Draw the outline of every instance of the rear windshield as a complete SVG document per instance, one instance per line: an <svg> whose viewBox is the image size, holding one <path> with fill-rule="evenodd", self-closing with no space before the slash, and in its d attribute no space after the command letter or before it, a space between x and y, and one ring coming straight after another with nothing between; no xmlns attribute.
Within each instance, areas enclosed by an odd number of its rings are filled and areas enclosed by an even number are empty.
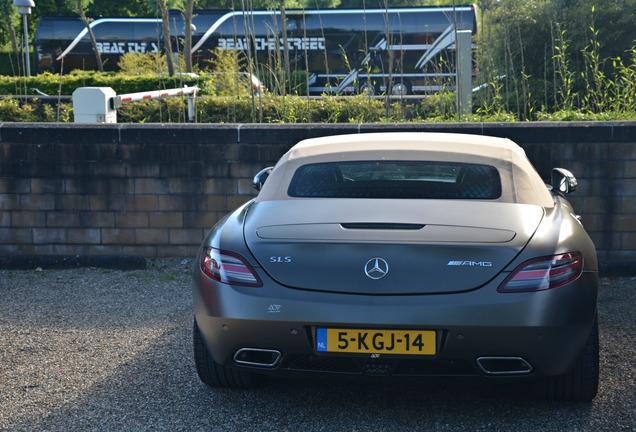
<svg viewBox="0 0 636 432"><path fill-rule="evenodd" d="M361 198L406 199L469 199L492 200L501 197L501 181L497 169L489 165L446 162L420 161L348 161L304 165L295 172L288 190L288 195L292 197Z"/></svg>

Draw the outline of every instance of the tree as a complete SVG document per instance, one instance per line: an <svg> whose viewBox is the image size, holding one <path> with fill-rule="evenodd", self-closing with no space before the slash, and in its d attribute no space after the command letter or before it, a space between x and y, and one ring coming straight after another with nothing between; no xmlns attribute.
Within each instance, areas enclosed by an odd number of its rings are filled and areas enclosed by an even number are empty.
<svg viewBox="0 0 636 432"><path fill-rule="evenodd" d="M509 111L517 111L521 118L532 118L532 111L562 109L590 109L593 104L590 98L604 102L610 99L605 84L623 71L613 64L630 64L632 48L636 45L636 15L627 12L636 9L636 0L605 0L600 8L587 0L510 0L502 1L482 0L478 2L481 8L482 32L478 40L479 50L483 55L478 62L482 76L481 82L491 84L489 88L500 87Z"/></svg>
<svg viewBox="0 0 636 432"><path fill-rule="evenodd" d="M175 72L174 63L173 53L172 49L171 36L169 20L169 12L165 0L155 0L161 12L162 18L163 32L164 44L164 48L166 55L169 76L174 76Z"/></svg>
<svg viewBox="0 0 636 432"><path fill-rule="evenodd" d="M17 24L19 21L19 15L16 8L13 5L12 0L0 0L0 14L5 18L0 21L0 28L8 33L10 37L12 51L17 53L18 47L16 33L15 29Z"/></svg>
<svg viewBox="0 0 636 432"><path fill-rule="evenodd" d="M193 67L192 62L192 54L191 50L192 46L192 24L193 14L194 0L186 0L185 11L184 15L185 17L185 35L184 48L183 55L184 53L186 72L192 72Z"/></svg>
<svg viewBox="0 0 636 432"><path fill-rule="evenodd" d="M145 0L130 0L124 1L102 0L93 0L93 4L90 6L88 11L90 16L97 17L134 17L147 16L151 15L152 10Z"/></svg>
<svg viewBox="0 0 636 432"><path fill-rule="evenodd" d="M66 0L66 3L69 9L73 10L79 15L87 30L90 38L92 47L95 54L98 70L103 73L103 66L100 53L98 49L96 39L92 30L90 26L91 19L86 16L86 11L93 1L94 0Z"/></svg>

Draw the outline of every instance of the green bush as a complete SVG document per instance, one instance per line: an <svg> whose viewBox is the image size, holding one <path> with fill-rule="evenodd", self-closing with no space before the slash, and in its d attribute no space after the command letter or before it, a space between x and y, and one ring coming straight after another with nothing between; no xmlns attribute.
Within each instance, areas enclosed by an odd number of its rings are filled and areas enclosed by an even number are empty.
<svg viewBox="0 0 636 432"><path fill-rule="evenodd" d="M359 123L391 120L385 116L385 105L381 100L368 98L363 96L341 97L329 97L321 99L309 99L295 96L279 97L265 95L261 97L245 97L239 99L225 96L221 97L204 96L196 99L196 121L200 123L306 123L310 122L331 123ZM187 122L187 102L185 98L171 98L163 100L142 101L137 103L126 104L119 110L118 121L123 123L130 122Z"/></svg>
<svg viewBox="0 0 636 432"><path fill-rule="evenodd" d="M269 92L259 95L244 91L231 92L221 91L216 86L225 85L219 75L213 76L168 78L151 75L136 76L107 73L87 73L83 72L64 76L45 74L27 78L0 76L0 94L20 95L28 93L33 94L32 88L36 88L50 95L71 94L76 87L91 86L112 87L119 94L146 91L159 88L180 87L185 84L198 85L202 90L196 98L196 123L363 123L386 122L434 122L457 121L454 92L444 92L421 99L397 101L393 99L371 98L365 95L343 96L326 96L322 98L309 98L301 96L277 96ZM118 111L118 122L123 123L187 123L187 97L175 97L159 100L150 100L124 104ZM42 103L40 99L31 99L27 104L13 97L0 100L0 121L11 122L39 121L44 122L73 122L72 104L66 103L53 106ZM533 114L536 120L545 121L629 120L636 118L636 114L628 107L617 104L604 112L594 113L583 110L563 110L552 113L540 111ZM476 101L475 112L458 120L470 122L512 122L523 118L497 104L487 105ZM623 93L620 101L629 100L627 88L631 91L632 84L627 78L632 78L632 70L626 68ZM618 89L611 89L618 94Z"/></svg>
<svg viewBox="0 0 636 432"><path fill-rule="evenodd" d="M230 50L224 50L217 47L211 51L211 59L206 66L206 71L209 72L208 79L205 84L205 94L208 94L222 97L235 96L239 98L247 96L251 93L251 89L252 85L249 73L245 72L246 66L246 60L241 52Z"/></svg>
<svg viewBox="0 0 636 432"><path fill-rule="evenodd" d="M220 97L203 97L197 98L196 103L197 121L203 123L242 123L261 122L262 116L262 109L256 99L248 98L237 98L222 96Z"/></svg>
<svg viewBox="0 0 636 432"><path fill-rule="evenodd" d="M185 76L171 77L164 75L150 75L134 76L107 72L103 73L95 72L76 71L68 75L57 75L49 73L44 73L36 76L26 77L0 76L0 95L15 95L36 94L31 89L35 88L49 95L71 95L78 87L110 87L119 94L141 92L146 91L198 85L204 89L207 77L197 77Z"/></svg>
<svg viewBox="0 0 636 432"><path fill-rule="evenodd" d="M235 99L231 97L212 97L208 96L197 98L196 105L197 121L203 123L246 123L255 122L278 123L306 123L310 122L329 123L356 123L382 121L385 113L384 104L381 100L368 98L363 96L339 97L327 97L320 99L310 99L297 96L278 97L267 94L260 97Z"/></svg>
<svg viewBox="0 0 636 432"><path fill-rule="evenodd" d="M60 103L56 107L43 103L38 99L33 99L28 104L11 97L0 99L0 122L68 122L72 121L72 106L68 103Z"/></svg>
<svg viewBox="0 0 636 432"><path fill-rule="evenodd" d="M444 95L413 102L388 102L383 99L368 98L364 95L316 98L293 96L282 97L266 94L259 97L202 96L196 98L196 122L201 123L364 123L387 122L445 122L458 120L454 109L446 104L450 96ZM118 123L184 123L188 121L187 97L174 97L165 99L147 100L124 104L118 111ZM24 103L14 98L0 99L0 122L73 122L72 105L64 102L57 107L45 104L37 99ZM610 112L595 114L578 111L561 111L554 113L537 113L537 121L602 121L635 119L636 115L623 112ZM518 120L513 113L499 111L470 114L459 119L466 122L513 122Z"/></svg>
<svg viewBox="0 0 636 432"><path fill-rule="evenodd" d="M167 65L165 55L157 53L147 53L127 52L119 60L117 66L121 74L137 76L147 75L157 73L167 74Z"/></svg>
<svg viewBox="0 0 636 432"><path fill-rule="evenodd" d="M184 123L188 121L187 112L187 104L184 98L175 98L170 98L154 100L147 100L124 104L118 111L118 123Z"/></svg>
<svg viewBox="0 0 636 432"><path fill-rule="evenodd" d="M0 122L34 122L39 120L38 116L35 113L34 107L30 104L21 104L18 100L11 98L7 98L0 100Z"/></svg>

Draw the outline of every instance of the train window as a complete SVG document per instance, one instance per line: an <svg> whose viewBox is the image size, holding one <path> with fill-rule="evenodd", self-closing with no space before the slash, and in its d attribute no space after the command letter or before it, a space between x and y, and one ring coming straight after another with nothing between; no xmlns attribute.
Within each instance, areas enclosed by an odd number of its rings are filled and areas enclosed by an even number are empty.
<svg viewBox="0 0 636 432"><path fill-rule="evenodd" d="M156 40L161 37L162 31L162 24L159 22L153 23L151 22L137 23L133 26L133 36L134 40Z"/></svg>
<svg viewBox="0 0 636 432"><path fill-rule="evenodd" d="M97 41L126 41L133 40L133 27L128 23L106 22L97 25L93 28L93 32Z"/></svg>
<svg viewBox="0 0 636 432"><path fill-rule="evenodd" d="M50 35L42 35L41 38L45 40L72 40L86 27L79 19L75 20L67 20L54 22L50 23L52 31Z"/></svg>

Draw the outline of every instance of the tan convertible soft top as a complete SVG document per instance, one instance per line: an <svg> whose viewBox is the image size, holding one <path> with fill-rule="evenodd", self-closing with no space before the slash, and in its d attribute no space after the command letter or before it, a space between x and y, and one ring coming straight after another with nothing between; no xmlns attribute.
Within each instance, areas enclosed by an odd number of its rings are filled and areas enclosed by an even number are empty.
<svg viewBox="0 0 636 432"><path fill-rule="evenodd" d="M292 177L298 167L311 163L342 161L395 160L420 160L485 164L493 166L499 171L502 182L502 195L497 201L514 203L533 204L552 208L554 202L544 183L527 158L523 149L509 139L475 135L463 134L416 132L401 132L397 133L379 133L340 135L303 140L281 157L259 194L256 201L291 199L286 193Z"/></svg>

